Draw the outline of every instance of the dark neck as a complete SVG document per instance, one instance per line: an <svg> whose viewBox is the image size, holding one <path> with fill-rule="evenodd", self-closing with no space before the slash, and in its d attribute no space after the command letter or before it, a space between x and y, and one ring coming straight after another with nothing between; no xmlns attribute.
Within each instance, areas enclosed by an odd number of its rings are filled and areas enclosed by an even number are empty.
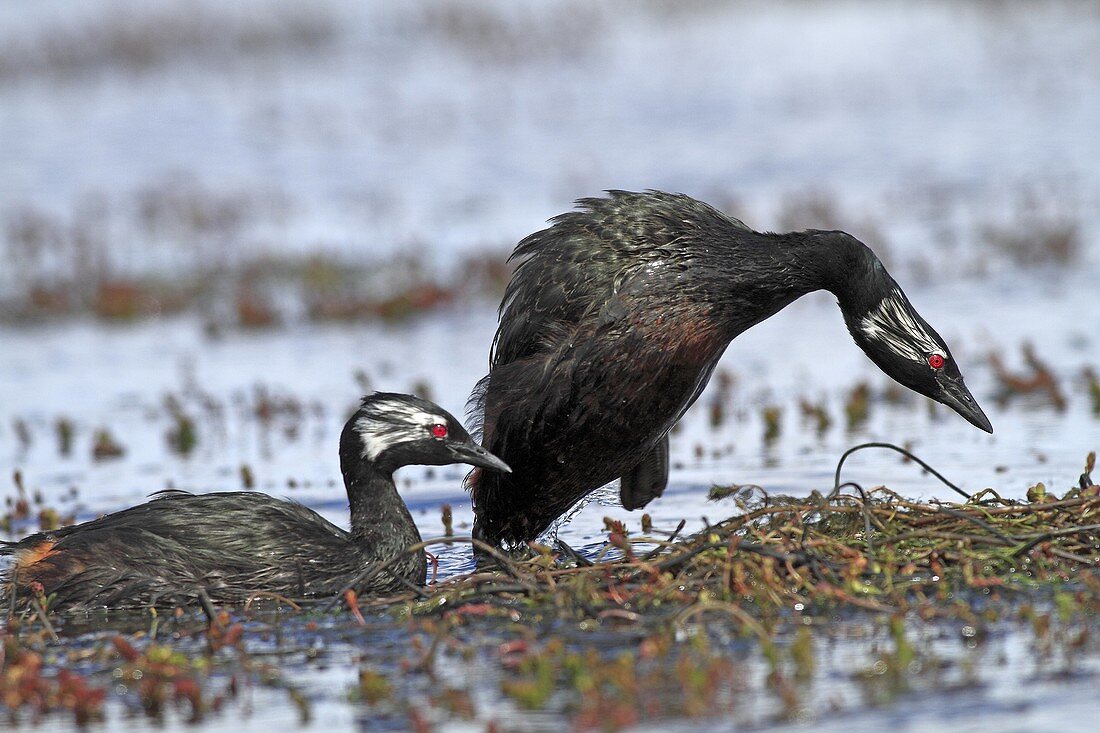
<svg viewBox="0 0 1100 733"><path fill-rule="evenodd" d="M861 317L897 286L872 251L856 239L842 232L810 230L785 234L763 234L741 235L729 246L736 251L728 252L716 247L715 255L738 263L731 282L730 267L717 265L711 268L712 292L717 293L732 329L731 337L771 316L795 300L811 292L827 290L836 296L847 321Z"/></svg>
<svg viewBox="0 0 1100 733"><path fill-rule="evenodd" d="M380 468L362 459L343 470L350 508L351 535L354 541L372 554L380 558L393 556L421 539L415 523L404 502L398 494L392 475L392 469Z"/></svg>
<svg viewBox="0 0 1100 733"><path fill-rule="evenodd" d="M899 287L870 248L849 235L839 232L803 232L808 239L817 240L813 246L823 253L822 288L834 294L846 319L860 318L878 306L884 297L899 291Z"/></svg>

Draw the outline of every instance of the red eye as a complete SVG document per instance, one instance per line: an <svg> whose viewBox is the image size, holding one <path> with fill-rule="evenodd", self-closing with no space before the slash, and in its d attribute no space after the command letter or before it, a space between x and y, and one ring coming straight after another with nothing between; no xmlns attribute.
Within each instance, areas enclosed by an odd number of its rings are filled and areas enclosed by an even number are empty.
<svg viewBox="0 0 1100 733"><path fill-rule="evenodd" d="M945 361L944 356L934 353L928 357L928 363L931 368L938 370L944 367Z"/></svg>
<svg viewBox="0 0 1100 733"><path fill-rule="evenodd" d="M439 439L446 438L448 434L448 427L444 424L433 424L430 429L432 436Z"/></svg>

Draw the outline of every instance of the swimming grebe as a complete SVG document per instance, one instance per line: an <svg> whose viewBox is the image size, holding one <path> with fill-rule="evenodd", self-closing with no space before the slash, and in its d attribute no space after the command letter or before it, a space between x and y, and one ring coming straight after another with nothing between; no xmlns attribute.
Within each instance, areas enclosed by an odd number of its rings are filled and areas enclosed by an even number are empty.
<svg viewBox="0 0 1100 733"><path fill-rule="evenodd" d="M521 240L511 258L520 261L504 294L488 372L471 398L473 418L481 421L484 446L512 466L512 475L491 474L474 469L467 480L475 507L475 535L493 543L515 543L533 539L589 492L618 478L623 506L640 509L664 491L668 475L668 432L702 392L717 362L733 338L807 293L823 289L834 293L853 339L880 369L905 386L946 405L980 429L992 432L992 426L972 397L946 344L916 311L870 248L844 232L811 230L785 234L761 233L691 197L654 191L642 193L611 191L609 197L579 200L580 210L554 217L550 226Z"/></svg>
<svg viewBox="0 0 1100 733"><path fill-rule="evenodd" d="M38 533L0 547L0 553L15 556L6 580L7 590L27 601L36 582L47 597L56 593L50 609L134 605L169 605L196 600L202 590L214 601L238 602L259 591L294 598L333 595L372 563L392 558L422 539L391 477L396 468L414 464L438 465L464 463L496 471L509 471L508 466L476 443L452 415L431 402L407 395L377 392L367 397L343 428L340 443L340 463L350 505L351 532L340 529L304 506L250 491L197 495L170 490L143 504L56 531ZM385 591L401 586L402 580L422 586L426 573L425 553L420 551L393 565L367 591Z"/></svg>

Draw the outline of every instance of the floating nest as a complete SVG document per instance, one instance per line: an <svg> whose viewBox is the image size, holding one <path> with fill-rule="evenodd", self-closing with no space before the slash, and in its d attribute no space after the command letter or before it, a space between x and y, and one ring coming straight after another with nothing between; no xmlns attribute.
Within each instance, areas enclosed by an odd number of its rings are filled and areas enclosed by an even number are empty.
<svg viewBox="0 0 1100 733"><path fill-rule="evenodd" d="M1030 501L1007 500L988 488L964 503L910 501L883 486L865 491L859 487L801 498L769 495L758 487L715 488L711 496L737 505L738 513L691 536L680 538L680 530L631 535L622 523L607 519L608 541L591 562L565 547L528 546L524 557L503 554L472 539L452 537L429 539L415 549L443 543L471 543L483 557L483 568L392 598L370 600L371 607L405 601L413 614L449 611L471 603L487 614L493 607L537 609L577 617L614 618L636 622L695 612L701 603L741 618L767 618L794 612L809 614L847 609L900 614L916 611L924 618L970 613L976 599L998 600L1010 593L1058 591L1076 594L1088 610L1100 610L1100 487L1091 482L1091 461L1077 486L1058 499L1037 485ZM386 571L382 566L372 569L370 577Z"/></svg>

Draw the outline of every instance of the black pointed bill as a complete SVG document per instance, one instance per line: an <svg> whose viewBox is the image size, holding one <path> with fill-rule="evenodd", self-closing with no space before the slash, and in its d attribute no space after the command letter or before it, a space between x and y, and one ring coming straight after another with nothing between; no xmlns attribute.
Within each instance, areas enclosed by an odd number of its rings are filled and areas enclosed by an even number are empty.
<svg viewBox="0 0 1100 733"><path fill-rule="evenodd" d="M973 425L989 433L993 433L993 426L973 397L961 378L957 379L944 377L937 380L941 389L936 397L941 403L951 408Z"/></svg>
<svg viewBox="0 0 1100 733"><path fill-rule="evenodd" d="M470 442L456 443L448 446L453 457L458 461L475 466L511 474L511 468L503 461L481 446L471 441Z"/></svg>

